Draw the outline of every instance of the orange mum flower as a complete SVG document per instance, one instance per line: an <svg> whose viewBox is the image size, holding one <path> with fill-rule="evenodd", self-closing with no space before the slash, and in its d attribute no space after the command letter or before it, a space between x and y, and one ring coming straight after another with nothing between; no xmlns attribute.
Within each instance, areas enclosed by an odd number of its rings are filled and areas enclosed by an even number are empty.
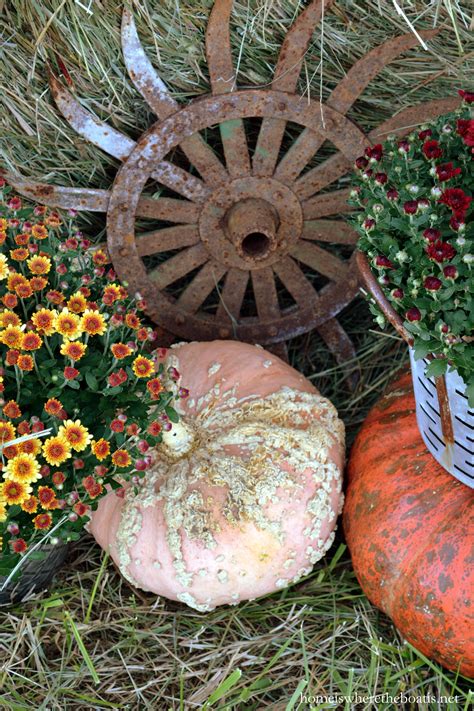
<svg viewBox="0 0 474 711"><path fill-rule="evenodd" d="M37 350L41 347L43 342L39 335L34 332L27 332L23 334L21 345L21 349L29 351Z"/></svg>
<svg viewBox="0 0 474 711"><path fill-rule="evenodd" d="M8 458L6 459L11 459L15 457L19 454L19 449L18 445L5 446L2 453L4 457Z"/></svg>
<svg viewBox="0 0 474 711"><path fill-rule="evenodd" d="M43 224L37 224L32 227L32 235L35 239L40 240L46 239L48 236L48 232L46 228Z"/></svg>
<svg viewBox="0 0 474 711"><path fill-rule="evenodd" d="M47 300L54 304L58 304L62 303L65 299L64 295L60 292L56 290L51 290L47 292L46 296Z"/></svg>
<svg viewBox="0 0 474 711"><path fill-rule="evenodd" d="M39 501L43 509L48 510L53 510L58 508L58 503L55 492L51 487L47 486L39 486L37 494Z"/></svg>
<svg viewBox="0 0 474 711"><path fill-rule="evenodd" d="M21 274L16 272L9 275L7 282L7 287L9 291L15 291L19 284L28 284L28 280ZM0 255L1 257L5 255Z"/></svg>
<svg viewBox="0 0 474 711"><path fill-rule="evenodd" d="M10 348L16 348L21 346L22 339L23 337L23 333L19 327L15 326L7 326L7 328L0 332L0 339L2 343Z"/></svg>
<svg viewBox="0 0 474 711"><path fill-rule="evenodd" d="M17 314L12 311L6 310L0 314L0 324L4 329L8 326L21 326L21 321Z"/></svg>
<svg viewBox="0 0 474 711"><path fill-rule="evenodd" d="M41 450L41 441L38 439L30 439L22 442L18 445L22 453L26 453L35 456L39 454Z"/></svg>
<svg viewBox="0 0 474 711"><path fill-rule="evenodd" d="M36 513L38 505L38 500L36 496L32 495L24 501L22 502L21 506L22 510L28 513Z"/></svg>
<svg viewBox="0 0 474 711"><path fill-rule="evenodd" d="M16 244L19 246L24 246L28 244L29 240L30 237L28 233L23 233L16 235L14 239Z"/></svg>
<svg viewBox="0 0 474 711"><path fill-rule="evenodd" d="M44 406L45 411L49 414L53 416L57 416L61 411L63 407L62 403L58 400L54 398L49 398Z"/></svg>
<svg viewBox="0 0 474 711"><path fill-rule="evenodd" d="M127 451L123 449L119 449L114 452L112 456L112 461L115 466L122 467L126 467L130 465L131 461L130 456Z"/></svg>
<svg viewBox="0 0 474 711"><path fill-rule="evenodd" d="M42 449L44 457L49 464L53 466L56 466L62 463L67 459L71 457L71 448L69 442L60 436L55 436L46 440L43 445Z"/></svg>
<svg viewBox="0 0 474 711"><path fill-rule="evenodd" d="M159 378L153 378L147 382L146 386L155 400L164 389L162 382Z"/></svg>
<svg viewBox="0 0 474 711"><path fill-rule="evenodd" d="M40 331L44 333L44 335L48 336L52 335L55 331L55 320L57 316L57 312L53 310L42 308L34 313L32 316L32 321L35 327Z"/></svg>
<svg viewBox="0 0 474 711"><path fill-rule="evenodd" d="M25 248L21 247L10 251L10 257L15 260L18 261L23 261L27 259L30 255L29 251Z"/></svg>
<svg viewBox="0 0 474 711"><path fill-rule="evenodd" d="M22 299L26 299L32 296L33 292L33 291L28 281L25 282L27 283L22 283L18 285L15 289L16 294Z"/></svg>
<svg viewBox="0 0 474 711"><path fill-rule="evenodd" d="M88 512L89 508L87 505L79 501L74 505L73 510L77 514L82 517L83 516Z"/></svg>
<svg viewBox="0 0 474 711"><path fill-rule="evenodd" d="M18 361L18 358L20 354L18 350L14 349L12 350L8 350L5 357L5 361L7 365L16 365Z"/></svg>
<svg viewBox="0 0 474 711"><path fill-rule="evenodd" d="M82 329L90 335L103 335L106 329L106 323L104 317L98 311L92 310L87 309L82 317L81 321L81 325Z"/></svg>
<svg viewBox="0 0 474 711"><path fill-rule="evenodd" d="M76 361L80 360L84 355L87 349L86 345L78 342L74 342L64 341L60 349L60 353L65 356L69 357L71 360Z"/></svg>
<svg viewBox="0 0 474 711"><path fill-rule="evenodd" d="M47 287L48 281L48 280L43 277L37 276L30 278L30 287L31 287L33 291L40 291Z"/></svg>
<svg viewBox="0 0 474 711"><path fill-rule="evenodd" d="M96 266L101 266L106 265L109 261L108 257L104 250L100 249L99 249L94 252L93 257L93 261Z"/></svg>
<svg viewBox="0 0 474 711"><path fill-rule="evenodd" d="M10 506L18 504L20 505L27 499L28 499L32 489L31 485L27 483L19 482L12 480L7 480L2 484L0 486L0 497Z"/></svg>
<svg viewBox="0 0 474 711"><path fill-rule="evenodd" d="M18 299L16 295L11 293L6 293L2 298L2 302L7 308L12 309L16 308L18 304Z"/></svg>
<svg viewBox="0 0 474 711"><path fill-rule="evenodd" d="M118 360L122 359L133 353L131 348L125 344L121 343L111 345L111 350L114 356Z"/></svg>
<svg viewBox="0 0 474 711"><path fill-rule="evenodd" d="M36 516L33 520L34 527L39 530L46 530L50 528L53 520L51 514L47 513L41 513Z"/></svg>
<svg viewBox="0 0 474 711"><path fill-rule="evenodd" d="M24 539L23 538L19 538L12 541L10 541L13 552L18 553L22 553L26 551L28 547L28 545Z"/></svg>
<svg viewBox="0 0 474 711"><path fill-rule="evenodd" d="M100 461L102 461L108 457L110 453L110 446L109 442L102 438L91 443L91 449L96 458Z"/></svg>
<svg viewBox="0 0 474 711"><path fill-rule="evenodd" d="M103 303L110 305L116 301L121 299L121 289L116 284L112 284L105 287L102 298Z"/></svg>
<svg viewBox="0 0 474 711"><path fill-rule="evenodd" d="M28 260L27 263L29 268L32 273L38 275L42 275L46 274L50 271L51 267L51 261L48 257L44 256L37 255Z"/></svg>
<svg viewBox="0 0 474 711"><path fill-rule="evenodd" d="M52 480L55 486L61 486L64 482L66 479L66 475L61 471L55 471L52 476Z"/></svg>
<svg viewBox="0 0 474 711"><path fill-rule="evenodd" d="M34 362L33 358L29 355L19 355L17 361L17 365L22 371L29 372L34 369Z"/></svg>
<svg viewBox="0 0 474 711"><path fill-rule="evenodd" d="M13 400L9 400L3 408L3 414L10 419L15 419L21 416L21 411L19 405Z"/></svg>
<svg viewBox="0 0 474 711"><path fill-rule="evenodd" d="M141 326L141 322L137 315L134 313L128 313L125 318L125 322L128 327L133 329L137 329Z"/></svg>
<svg viewBox="0 0 474 711"><path fill-rule="evenodd" d="M59 227L62 223L59 214L56 212L51 212L49 216L47 217L45 221L47 225L54 228Z"/></svg>
<svg viewBox="0 0 474 711"><path fill-rule="evenodd" d="M155 372L155 366L153 361L143 356L138 356L133 362L132 367L134 374L139 378L149 377L153 373Z"/></svg>
<svg viewBox="0 0 474 711"><path fill-rule="evenodd" d="M70 311L66 308L55 318L55 330L69 340L76 340L82 333L80 318L75 314L68 312Z"/></svg>
<svg viewBox="0 0 474 711"><path fill-rule="evenodd" d="M86 310L87 306L87 301L85 297L81 292L77 292L70 297L67 303L68 308L71 312L76 313L81 313Z"/></svg>

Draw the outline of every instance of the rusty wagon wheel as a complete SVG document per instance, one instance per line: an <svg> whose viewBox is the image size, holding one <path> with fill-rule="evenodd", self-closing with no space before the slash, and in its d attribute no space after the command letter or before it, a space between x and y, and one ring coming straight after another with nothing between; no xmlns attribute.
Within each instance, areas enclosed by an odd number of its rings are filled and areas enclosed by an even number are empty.
<svg viewBox="0 0 474 711"><path fill-rule="evenodd" d="M343 222L319 219L345 210L345 190L315 196L303 203L295 190L296 180L283 167L292 160L291 150L283 157L274 176L252 176L247 144L243 130L243 119L254 117L297 123L307 128L315 127L351 161L362 152L366 142L364 134L342 115L316 102L310 104L298 96L275 91L248 90L201 99L153 126L139 141L119 170L111 192L107 222L108 244L113 263L121 279L146 299L149 316L163 327L187 339L237 338L244 341L270 344L326 324L328 337L335 328L335 338L340 339L339 329L328 321L354 298L358 285L352 261L345 261L323 247L318 242L354 244L354 232ZM193 177L186 190L188 199L174 200L172 221L179 224L139 235L135 234L135 215L142 191L156 170L170 151L209 126L210 117L220 128L225 158L225 177L215 175L212 164L200 165L200 178ZM241 310L250 282L257 310L256 316L242 317ZM330 281L318 292L304 270L306 266ZM295 302L289 308L280 308L277 280ZM148 270L147 257L174 250L174 254ZM178 295L172 296L168 288L191 274ZM214 309L202 310L202 306L214 291ZM155 203L160 210L160 197Z"/></svg>

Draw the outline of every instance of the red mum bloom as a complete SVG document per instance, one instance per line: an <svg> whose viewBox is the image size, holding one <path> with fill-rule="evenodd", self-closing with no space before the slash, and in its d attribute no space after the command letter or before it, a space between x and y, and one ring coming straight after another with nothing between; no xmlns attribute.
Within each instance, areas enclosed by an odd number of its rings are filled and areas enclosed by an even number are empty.
<svg viewBox="0 0 474 711"><path fill-rule="evenodd" d="M440 239L441 235L441 231L435 228L428 228L424 230L423 235L429 242L434 242L439 239Z"/></svg>
<svg viewBox="0 0 474 711"><path fill-rule="evenodd" d="M461 174L461 167L454 168L452 162L448 162L450 163L443 164L436 166L436 171L439 181L443 182L451 179L457 175Z"/></svg>
<svg viewBox="0 0 474 711"><path fill-rule="evenodd" d="M87 505L79 501L74 505L73 509L75 513L82 517L83 516L88 512L89 508Z"/></svg>
<svg viewBox="0 0 474 711"><path fill-rule="evenodd" d="M458 274L457 268L453 265L449 265L443 268L443 272L444 276L448 279L453 279L453 280L457 278Z"/></svg>
<svg viewBox="0 0 474 711"><path fill-rule="evenodd" d="M365 150L365 154L368 158L373 159L378 162L380 161L383 155L383 148L382 144L377 144L372 147L367 147Z"/></svg>
<svg viewBox="0 0 474 711"><path fill-rule="evenodd" d="M414 307L408 309L405 315L406 319L411 322L415 322L421 320L421 313L418 308Z"/></svg>
<svg viewBox="0 0 474 711"><path fill-rule="evenodd" d="M163 391L164 387L160 379L158 378L153 378L148 381L146 386L148 390L151 394L154 399L158 398L159 394Z"/></svg>
<svg viewBox="0 0 474 711"><path fill-rule="evenodd" d="M468 92L462 89L457 91L460 97L467 103L473 103L474 101L474 92Z"/></svg>
<svg viewBox="0 0 474 711"><path fill-rule="evenodd" d="M49 529L51 525L53 520L51 514L47 513L43 513L37 515L33 520L34 527L39 530L45 530Z"/></svg>
<svg viewBox="0 0 474 711"><path fill-rule="evenodd" d="M422 149L425 156L429 159L435 159L441 157L442 153L442 150L439 145L438 141L434 140L428 140L423 144Z"/></svg>
<svg viewBox="0 0 474 711"><path fill-rule="evenodd" d="M64 377L68 380L72 380L76 378L79 374L80 371L73 367L68 366L64 368Z"/></svg>
<svg viewBox="0 0 474 711"><path fill-rule="evenodd" d="M28 546L25 540L21 538L19 538L11 542L12 550L16 553L22 553L26 551Z"/></svg>
<svg viewBox="0 0 474 711"><path fill-rule="evenodd" d="M441 280L436 277L432 276L430 276L425 278L424 283L424 287L429 291L437 291L441 288L442 284Z"/></svg>
<svg viewBox="0 0 474 711"><path fill-rule="evenodd" d="M365 156L361 156L356 159L355 164L356 168L360 169L361 170L367 167L368 165L368 161L366 157Z"/></svg>
<svg viewBox="0 0 474 711"><path fill-rule="evenodd" d="M427 248L426 251L430 259L439 263L453 259L456 254L455 248L451 245L438 239L434 243L430 243Z"/></svg>
<svg viewBox="0 0 474 711"><path fill-rule="evenodd" d="M417 212L418 208L418 201L416 200L409 200L404 203L403 208L405 213L408 214L414 214Z"/></svg>
<svg viewBox="0 0 474 711"><path fill-rule="evenodd" d="M162 430L162 428L161 424L157 421L154 421L149 424L147 428L147 432L151 435L155 437L159 436Z"/></svg>
<svg viewBox="0 0 474 711"><path fill-rule="evenodd" d="M386 194L387 199L391 200L395 200L398 199L399 195L398 191L396 189L392 188L388 190Z"/></svg>
<svg viewBox="0 0 474 711"><path fill-rule="evenodd" d="M464 193L464 191L460 188L448 188L443 193L439 199L438 202L445 204L452 210L457 213L464 213L469 208L472 198Z"/></svg>
<svg viewBox="0 0 474 711"><path fill-rule="evenodd" d="M10 419L15 419L21 416L21 411L19 406L14 400L10 400L3 408L3 414Z"/></svg>
<svg viewBox="0 0 474 711"><path fill-rule="evenodd" d="M431 129L426 129L418 133L418 138L423 141L427 138L429 138L432 134L432 133Z"/></svg>

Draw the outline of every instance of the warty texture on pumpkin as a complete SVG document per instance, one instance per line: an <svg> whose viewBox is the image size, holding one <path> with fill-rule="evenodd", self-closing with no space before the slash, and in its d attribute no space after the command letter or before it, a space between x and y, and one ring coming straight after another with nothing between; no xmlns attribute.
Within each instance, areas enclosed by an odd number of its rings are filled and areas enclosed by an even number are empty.
<svg viewBox="0 0 474 711"><path fill-rule="evenodd" d="M322 557L333 541L337 516L342 506L342 469L344 461L344 429L334 407L311 383L284 362L258 347L236 342L220 342L179 344L168 351L165 364L178 370L181 378L174 386L188 388L190 399L179 401L180 422L164 436L162 444L156 449L154 462L137 493L129 487L123 500L111 492L100 504L91 521L91 531L101 545L109 551L125 577L136 586L185 603L200 611L257 597L290 585L309 573L314 563Z"/></svg>

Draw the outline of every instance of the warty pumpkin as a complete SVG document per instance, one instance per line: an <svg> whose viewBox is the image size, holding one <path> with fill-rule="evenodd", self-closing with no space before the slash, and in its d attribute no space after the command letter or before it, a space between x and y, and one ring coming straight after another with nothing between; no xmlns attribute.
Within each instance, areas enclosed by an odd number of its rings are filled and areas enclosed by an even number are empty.
<svg viewBox="0 0 474 711"><path fill-rule="evenodd" d="M411 375L404 374L370 412L352 448L348 466L348 483L343 518L344 529L356 575L367 597L390 617L405 639L424 654L451 669L460 669L466 676L474 676L474 492L447 473L435 460L424 445L417 427Z"/></svg>
<svg viewBox="0 0 474 711"><path fill-rule="evenodd" d="M177 386L189 389L190 397L179 402L180 422L164 435L164 442L156 448L155 459L136 495L131 487L121 499L113 491L102 499L89 527L101 547L109 551L123 575L136 587L185 603L203 612L225 603L233 604L283 588L309 573L314 563L322 557L332 543L337 516L342 506L342 470L344 462L344 427L331 403L321 395L309 381L277 357L256 346L228 341L182 344L167 351L165 367L178 369L180 376Z"/></svg>

